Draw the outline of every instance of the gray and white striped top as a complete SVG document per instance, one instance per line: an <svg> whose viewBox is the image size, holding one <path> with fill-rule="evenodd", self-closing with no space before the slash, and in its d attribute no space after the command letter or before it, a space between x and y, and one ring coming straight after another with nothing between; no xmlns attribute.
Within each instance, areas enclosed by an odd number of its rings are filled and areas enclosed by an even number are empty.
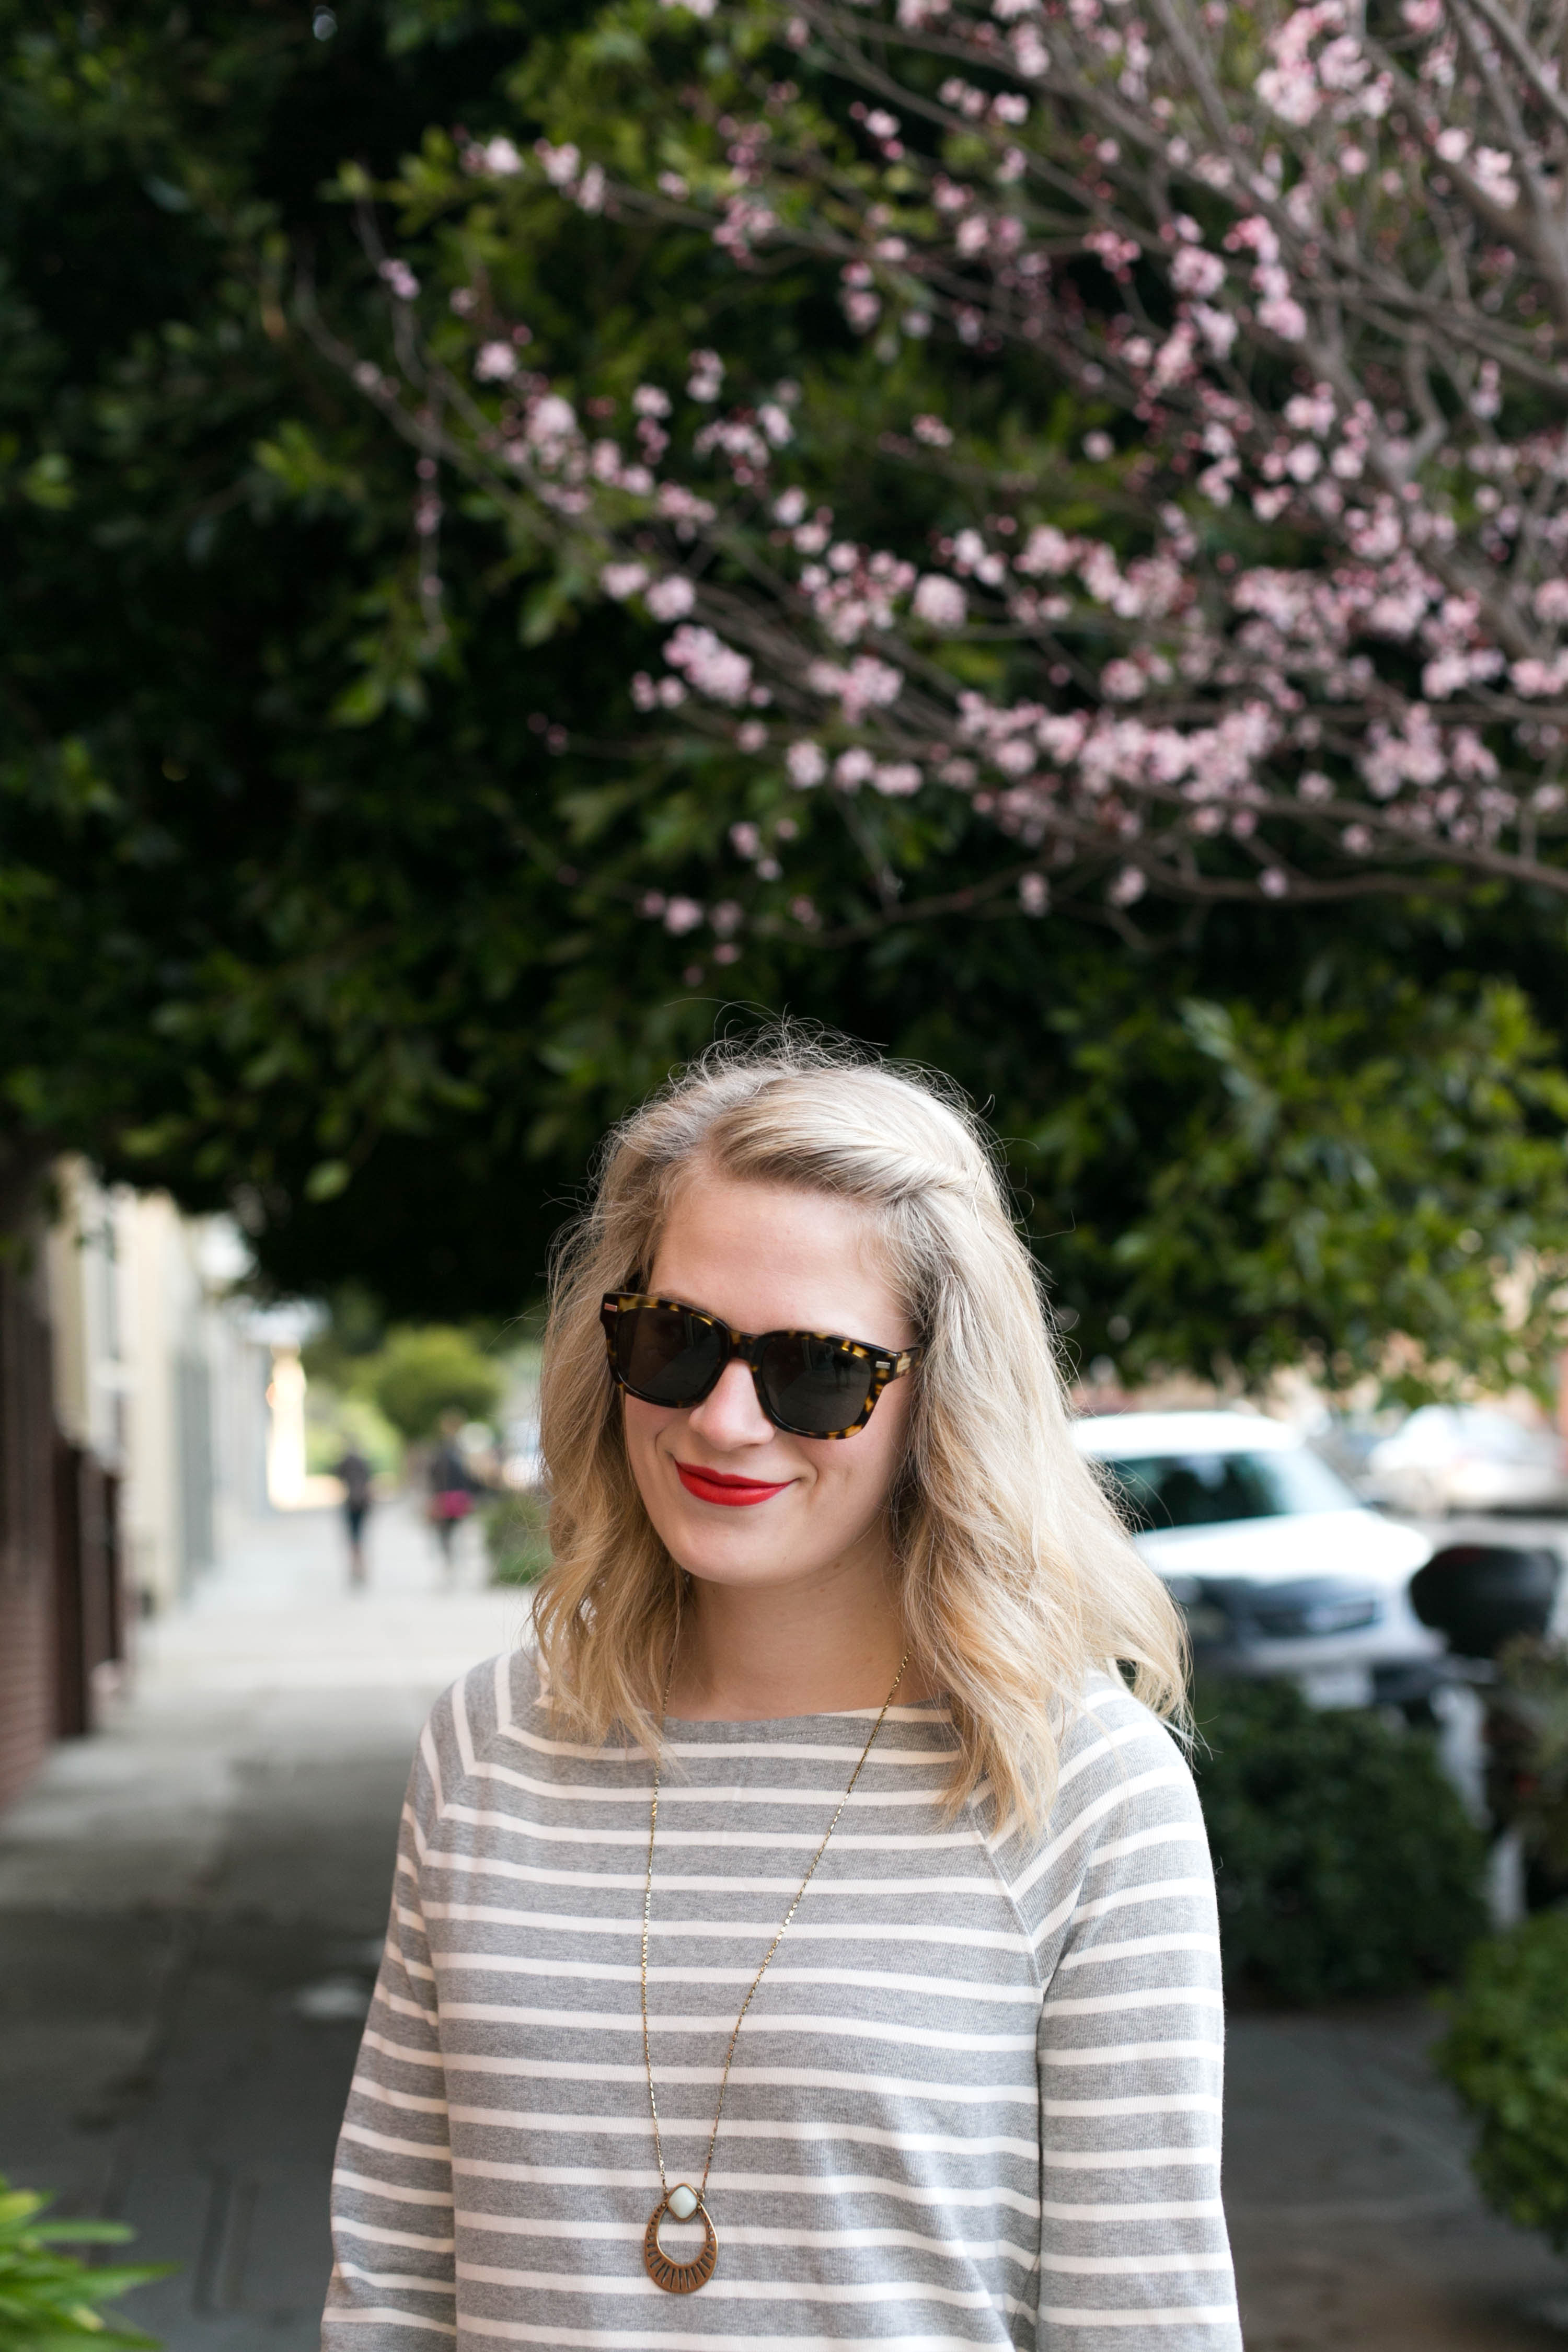
<svg viewBox="0 0 1568 2352"><path fill-rule="evenodd" d="M1240 2352L1219 2180L1222 2014L1212 1870L1190 1773L1169 1737L1115 1682L1097 1679L1066 1739L1060 1790L1045 1834L989 1837L983 1803L949 1823L938 1809L953 1732L940 1705L894 1708L741 2033L707 2199L720 2243L715 2276L691 2296L666 2295L644 2273L642 2233L660 2194L639 2040L639 1948L651 1765L644 1749L575 1746L552 1737L530 1657L521 1651L469 1674L433 1710L411 1778L388 1944L338 2152L327 2352L416 2352L419 2336L614 2352L955 2351L982 2345L1077 2352ZM668 1725L648 1951L652 2046L670 2181L700 2179L727 2039L746 1990L851 1773L873 1714ZM689 2260L700 2225L665 2222L665 2250Z"/></svg>

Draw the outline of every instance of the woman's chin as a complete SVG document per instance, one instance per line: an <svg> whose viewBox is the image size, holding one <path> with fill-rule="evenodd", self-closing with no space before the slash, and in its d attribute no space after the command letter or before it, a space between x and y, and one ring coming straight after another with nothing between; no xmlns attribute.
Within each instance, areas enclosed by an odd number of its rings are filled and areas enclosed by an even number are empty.
<svg viewBox="0 0 1568 2352"><path fill-rule="evenodd" d="M727 1538L696 1530L687 1538L683 1530L675 1541L666 1537L667 1547L681 1567L697 1580L711 1583L762 1588L792 1581L800 1572L798 1553L791 1547L734 1537Z"/></svg>

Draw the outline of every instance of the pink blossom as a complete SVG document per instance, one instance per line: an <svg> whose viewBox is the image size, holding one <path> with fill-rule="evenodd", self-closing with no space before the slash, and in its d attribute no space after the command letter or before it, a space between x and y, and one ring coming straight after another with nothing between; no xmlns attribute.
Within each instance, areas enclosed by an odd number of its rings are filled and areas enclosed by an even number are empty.
<svg viewBox="0 0 1568 2352"><path fill-rule="evenodd" d="M1087 233L1082 241L1085 249L1098 257L1113 275L1125 274L1139 257L1141 248L1136 241L1110 228L1098 228Z"/></svg>
<svg viewBox="0 0 1568 2352"><path fill-rule="evenodd" d="M810 740L799 740L790 745L785 756L785 763L791 780L797 789L808 789L822 782L827 770L826 756L818 744Z"/></svg>
<svg viewBox="0 0 1568 2352"><path fill-rule="evenodd" d="M1568 656L1560 656L1551 663L1533 658L1517 660L1510 666L1509 676L1515 691L1525 698L1539 698L1562 692L1568 680Z"/></svg>
<svg viewBox="0 0 1568 2352"><path fill-rule="evenodd" d="M698 529L712 521L716 511L711 503L700 498L681 485L668 481L659 484L657 500L658 512L663 517L676 522L678 537L693 538Z"/></svg>
<svg viewBox="0 0 1568 2352"><path fill-rule="evenodd" d="M647 590L646 600L649 610L657 620L667 623L680 619L691 611L695 603L695 589L691 581L682 574L673 572L656 582Z"/></svg>
<svg viewBox="0 0 1568 2352"><path fill-rule="evenodd" d="M1042 574L1061 575L1073 563L1081 543L1068 538L1054 526L1041 525L1032 530L1024 550L1015 561L1015 570L1029 575Z"/></svg>
<svg viewBox="0 0 1568 2352"><path fill-rule="evenodd" d="M1308 327L1307 312L1292 295L1280 293L1260 303L1258 310L1259 324L1287 341L1299 341L1304 339Z"/></svg>
<svg viewBox="0 0 1568 2352"><path fill-rule="evenodd" d="M1310 67L1304 58L1267 68L1258 76L1257 88L1259 95L1275 114L1296 128L1311 121L1321 103L1321 93Z"/></svg>
<svg viewBox="0 0 1568 2352"><path fill-rule="evenodd" d="M1285 404L1285 420L1293 430L1312 434L1321 439L1331 431L1336 417L1336 404L1331 388L1327 383L1318 383L1310 394L1299 394L1291 396Z"/></svg>
<svg viewBox="0 0 1568 2352"><path fill-rule="evenodd" d="M606 594L617 601L624 601L637 594L646 587L649 577L645 564L636 562L607 564L601 571L600 583Z"/></svg>
<svg viewBox="0 0 1568 2352"><path fill-rule="evenodd" d="M963 625L966 613L966 601L963 591L956 582L941 574L926 574L920 580L914 591L912 609L916 616L933 627L943 630L958 629Z"/></svg>
<svg viewBox="0 0 1568 2352"><path fill-rule="evenodd" d="M745 701L752 677L752 660L723 643L710 628L684 623L664 647L665 660L684 673L689 684L700 694L732 706Z"/></svg>
<svg viewBox="0 0 1568 2352"><path fill-rule="evenodd" d="M862 656L846 667L823 661L813 663L807 670L807 682L817 694L838 698L847 723L857 724L868 709L888 706L897 699L904 684L901 671L874 657Z"/></svg>
<svg viewBox="0 0 1568 2352"><path fill-rule="evenodd" d="M1225 264L1218 257L1200 247L1189 245L1182 247L1173 258L1171 268L1172 280L1180 293L1207 298L1216 292L1225 282L1226 273Z"/></svg>
<svg viewBox="0 0 1568 2352"><path fill-rule="evenodd" d="M1518 203L1520 192L1519 184L1513 173L1511 158L1506 151L1482 146L1476 151L1471 160L1470 168L1478 184L1489 200L1502 207L1510 208Z"/></svg>
<svg viewBox="0 0 1568 2352"><path fill-rule="evenodd" d="M704 910L701 903L687 896L674 896L669 898L662 913L665 929L674 936L682 936L697 928L703 921Z"/></svg>
<svg viewBox="0 0 1568 2352"><path fill-rule="evenodd" d="M878 763L873 771L871 780L877 791L888 797L906 797L919 791L923 781L920 766L910 761Z"/></svg>
<svg viewBox="0 0 1568 2352"><path fill-rule="evenodd" d="M553 187L565 188L576 179L581 163L581 152L574 144L566 143L558 148L542 139L536 142L534 152L542 166L547 179Z"/></svg>
<svg viewBox="0 0 1568 2352"><path fill-rule="evenodd" d="M833 764L833 781L837 789L848 793L856 791L873 775L875 763L869 752L860 747L854 747L839 755Z"/></svg>
<svg viewBox="0 0 1568 2352"><path fill-rule="evenodd" d="M719 398L725 369L723 362L716 352L704 349L692 352L689 356L689 375L686 389L689 396L697 402L710 403Z"/></svg>
<svg viewBox="0 0 1568 2352"><path fill-rule="evenodd" d="M992 763L1003 773L1015 778L1021 778L1032 772L1038 761L1036 745L1024 736L1014 736L1001 740L994 740L991 753Z"/></svg>
<svg viewBox="0 0 1568 2352"><path fill-rule="evenodd" d="M1196 302L1192 307L1192 316L1212 354L1222 360L1227 357L1238 333L1238 322L1227 312L1216 310L1205 303Z"/></svg>
<svg viewBox="0 0 1568 2352"><path fill-rule="evenodd" d="M577 420L571 404L560 395L546 394L533 403L529 411L525 430L527 438L536 446L563 441L577 432Z"/></svg>

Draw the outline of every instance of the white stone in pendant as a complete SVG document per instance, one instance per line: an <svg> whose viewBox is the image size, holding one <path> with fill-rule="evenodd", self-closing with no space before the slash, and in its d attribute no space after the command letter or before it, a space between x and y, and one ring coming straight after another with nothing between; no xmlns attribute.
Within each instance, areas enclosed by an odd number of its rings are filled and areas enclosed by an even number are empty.
<svg viewBox="0 0 1568 2352"><path fill-rule="evenodd" d="M698 2196L689 2186L683 2183L677 2186L668 2195L668 2209L674 2218L683 2221L691 2218L698 2209Z"/></svg>

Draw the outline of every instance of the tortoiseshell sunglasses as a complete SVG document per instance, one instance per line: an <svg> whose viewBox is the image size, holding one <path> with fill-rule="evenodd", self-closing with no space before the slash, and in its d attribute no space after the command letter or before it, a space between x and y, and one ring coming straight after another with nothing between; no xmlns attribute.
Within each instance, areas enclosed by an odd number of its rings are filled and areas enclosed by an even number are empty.
<svg viewBox="0 0 1568 2352"><path fill-rule="evenodd" d="M740 1359L751 1368L761 1410L783 1432L815 1438L847 1438L865 1426L888 1384L915 1368L925 1353L921 1346L897 1352L827 1333L785 1329L756 1335L738 1331L720 1318L676 1300L631 1293L605 1294L601 1309L612 1376L626 1392L643 1401L683 1411L709 1396L730 1361Z"/></svg>

